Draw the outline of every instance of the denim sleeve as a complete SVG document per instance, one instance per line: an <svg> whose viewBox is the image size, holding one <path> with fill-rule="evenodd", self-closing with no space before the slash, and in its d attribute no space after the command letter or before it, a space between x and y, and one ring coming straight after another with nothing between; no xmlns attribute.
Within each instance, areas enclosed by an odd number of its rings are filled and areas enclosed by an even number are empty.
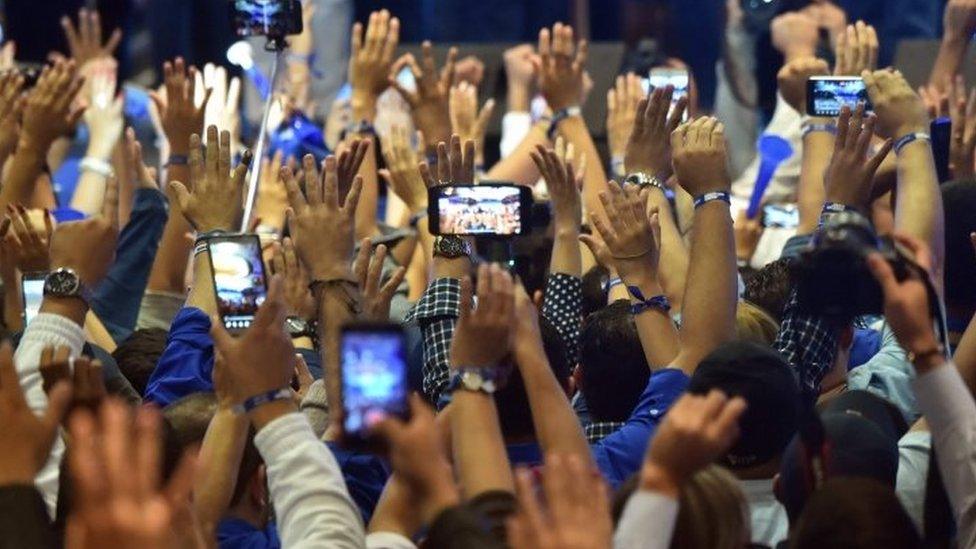
<svg viewBox="0 0 976 549"><path fill-rule="evenodd" d="M686 389L690 379L683 371L672 368L666 368L652 373L646 388L628 421L619 429L599 442L591 445L592 455L604 477L614 489L640 469L648 443L667 411Z"/></svg>
<svg viewBox="0 0 976 549"><path fill-rule="evenodd" d="M152 402L163 407L191 393L213 391L212 372L214 361L213 341L210 335L211 324L208 315L201 310L193 307L185 307L178 313L171 326L165 349L147 384L144 402Z"/></svg>
<svg viewBox="0 0 976 549"><path fill-rule="evenodd" d="M141 301L168 215L165 195L156 189L138 189L135 194L130 220L120 234L116 251L116 258L107 275L95 291L92 308L117 344L127 338L134 329L138 315Z"/></svg>

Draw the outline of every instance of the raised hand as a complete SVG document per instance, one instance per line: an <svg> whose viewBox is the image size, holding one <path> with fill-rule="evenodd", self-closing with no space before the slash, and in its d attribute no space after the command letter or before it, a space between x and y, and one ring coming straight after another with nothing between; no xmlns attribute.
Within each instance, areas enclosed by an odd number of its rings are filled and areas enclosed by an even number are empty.
<svg viewBox="0 0 976 549"><path fill-rule="evenodd" d="M306 155L303 160L305 183L305 195L300 189L292 170L286 167L281 169L281 176L287 188L290 206L287 212L287 220L297 253L313 280L346 280L354 282L350 263L354 246L354 217L362 187L362 179L359 175L354 178L344 202L340 201L338 189L338 167L336 158L332 155L325 159L322 177L317 177L314 157Z"/></svg>
<svg viewBox="0 0 976 549"><path fill-rule="evenodd" d="M190 135L202 133L204 126L206 105L212 92L208 89L200 102L196 102L196 68L191 66L188 69L182 57L178 57L172 62L166 62L163 67L164 77L164 93L150 92L150 96L156 109L167 140L174 154L188 154L190 147Z"/></svg>
<svg viewBox="0 0 976 549"><path fill-rule="evenodd" d="M90 131L89 145L87 156L108 160L116 145L121 138L124 125L123 113L124 100L122 94L116 94L116 70L105 67L97 67L90 73L88 85L89 94L87 107L84 113L84 120Z"/></svg>
<svg viewBox="0 0 976 549"><path fill-rule="evenodd" d="M383 144L383 153L387 168L378 171L394 193L402 200L411 212L417 212L425 210L428 202L427 185L418 167L419 157L410 145L407 131L401 126L394 126Z"/></svg>
<svg viewBox="0 0 976 549"><path fill-rule="evenodd" d="M428 144L447 141L451 133L451 125L449 109L449 93L454 78L457 49L453 47L448 51L447 59L442 70L438 73L434 60L432 45L428 40L422 43L422 69L411 54L406 54L394 63L389 74L388 83L398 91L410 106L415 124L428 140ZM397 73L405 66L409 67L416 81L416 91L412 92L400 85L396 78Z"/></svg>
<svg viewBox="0 0 976 549"><path fill-rule="evenodd" d="M103 379L102 364L97 360L92 360L86 356L76 357L70 357L70 349L66 347L59 347L47 346L42 349L39 366L44 391L49 394L58 383L64 381L73 387L72 393L71 408L84 407L95 412L107 394Z"/></svg>
<svg viewBox="0 0 976 549"><path fill-rule="evenodd" d="M362 296L362 317L368 320L388 321L391 301L397 289L404 279L406 272L405 267L401 266L396 269L384 284L382 280L383 264L388 252L387 247L383 244L378 245L374 252L371 239L366 238L361 241L359 251L353 265L353 272L357 280Z"/></svg>
<svg viewBox="0 0 976 549"><path fill-rule="evenodd" d="M677 497L681 487L694 473L719 459L729 450L739 435L738 420L747 408L747 402L741 397L729 398L720 391L714 389L706 395L685 394L672 406L650 444L640 476L641 488L658 491Z"/></svg>
<svg viewBox="0 0 976 549"><path fill-rule="evenodd" d="M363 24L357 22L353 27L351 35L351 49L348 72L350 84L352 88L353 109L360 107L357 102L374 110L376 98L389 86L388 78L394 59L394 55L398 44L400 23L397 17L391 17L389 12L385 9L371 14L363 37Z"/></svg>
<svg viewBox="0 0 976 549"><path fill-rule="evenodd" d="M928 132L929 121L925 106L920 98L911 88L901 73L895 70L884 69L875 71L864 71L862 75L877 118L878 135L895 139L914 132Z"/></svg>
<svg viewBox="0 0 976 549"><path fill-rule="evenodd" d="M207 128L208 140L205 153L201 153L200 137L196 134L191 135L189 162L192 191L185 182L171 181L169 187L176 197L180 208L189 223L199 232L207 232L217 230L232 231L241 224L244 181L251 159L250 152L246 150L239 165L231 169L230 135L228 131L220 132L218 141L218 131L215 125Z"/></svg>
<svg viewBox="0 0 976 549"><path fill-rule="evenodd" d="M671 135L672 154L674 169L680 185L693 197L698 197L710 192L729 192L731 184L727 171L727 157L724 130L724 125L712 117L702 117L684 124L677 128Z"/></svg>
<svg viewBox="0 0 976 549"><path fill-rule="evenodd" d="M564 456L549 452L546 456L542 485L549 512L543 510L536 495L532 473L524 468L517 471L516 479L520 511L507 523L508 541L514 549L605 549L612 546L613 526L611 519L608 489L601 476L592 472L587 464L577 456Z"/></svg>
<svg viewBox="0 0 976 549"><path fill-rule="evenodd" d="M92 60L105 57L112 57L121 40L122 34L120 29L113 30L107 40L103 43L103 35L100 17L98 11L81 8L78 14L78 26L76 27L68 16L62 17L61 22L68 44L70 57L80 66Z"/></svg>
<svg viewBox="0 0 976 549"><path fill-rule="evenodd" d="M770 26L770 30L773 47L785 57L787 62L797 57L807 57L815 55L817 43L819 39L817 20L805 13L792 11L784 13L772 19Z"/></svg>
<svg viewBox="0 0 976 549"><path fill-rule="evenodd" d="M509 341L515 321L514 285L510 274L496 264L479 266L476 292L477 298L477 308L473 304L471 279L467 277L461 280L460 315L455 331L450 350L451 364L455 367L495 367L509 351Z"/></svg>
<svg viewBox="0 0 976 549"><path fill-rule="evenodd" d="M59 224L52 234L50 248L50 263L52 269L67 268L74 270L84 284L89 288L96 286L104 277L113 263L119 231L118 212L119 193L117 180L113 177L108 177L101 214L84 220Z"/></svg>
<svg viewBox="0 0 976 549"><path fill-rule="evenodd" d="M648 215L647 202L650 189L641 189L631 184L622 188L615 182L609 181L607 190L599 195L606 214L606 219L598 215L591 216L591 222L609 251L615 268L622 277L649 269L656 274L660 251L660 229L656 211ZM584 235L580 238L593 250L596 244L592 236Z"/></svg>
<svg viewBox="0 0 976 549"><path fill-rule="evenodd" d="M71 398L71 385L64 382L54 385L48 393L48 407L40 418L28 406L20 386L20 382L14 363L12 346L8 340L0 344L0 443L4 449L0 456L0 486L21 485L32 485L35 477L47 460L58 431L58 427L67 412Z"/></svg>
<svg viewBox="0 0 976 549"><path fill-rule="evenodd" d="M260 219L261 225L274 228L275 232L280 234L284 228L285 216L285 211L288 205L286 188L280 176L280 171L283 164L283 156L280 149L270 158L261 159L262 164L254 217ZM289 162L294 165L292 157Z"/></svg>
<svg viewBox="0 0 976 549"><path fill-rule="evenodd" d="M962 39L967 41L976 29L976 1L972 0L949 0L946 5L943 18L944 39Z"/></svg>
<svg viewBox="0 0 976 549"><path fill-rule="evenodd" d="M577 235L582 219L580 188L574 167L571 162L565 162L552 150L547 150L543 145L538 145L537 150L530 153L532 159L538 168L547 185L553 208L554 227L557 233L567 231Z"/></svg>
<svg viewBox="0 0 976 549"><path fill-rule="evenodd" d="M250 327L240 336L235 338L228 333L219 319L213 318L211 330L216 350L221 354L226 366L224 370L227 393L234 404L240 404L250 397L288 387L294 374L294 349L291 338L283 329L288 310L285 300L283 280L277 275L271 278L266 300L260 307Z"/></svg>
<svg viewBox="0 0 976 549"><path fill-rule="evenodd" d="M52 66L48 66L43 69L35 87L28 95L22 121L22 130L20 139L40 151L46 151L57 138L68 133L74 128L84 111L72 106L83 85L83 80L77 78L77 66L74 61L59 61Z"/></svg>
<svg viewBox="0 0 976 549"><path fill-rule="evenodd" d="M957 75L954 80L949 82L946 89L949 100L949 114L951 119L950 166L954 179L968 179L972 178L976 169L974 155L976 147L976 88L972 89L967 97L965 84L962 75Z"/></svg>
<svg viewBox="0 0 976 549"><path fill-rule="evenodd" d="M240 77L229 78L226 69L207 62L202 72L196 71L195 76L194 104L204 105L204 122L205 126L216 125L219 129L229 131L231 135L232 148L240 141L240 119L239 112L240 90Z"/></svg>
<svg viewBox="0 0 976 549"><path fill-rule="evenodd" d="M25 81L23 76L17 71L10 71L0 76L0 164L15 150L20 130L20 120L26 104L22 92Z"/></svg>
<svg viewBox="0 0 976 549"><path fill-rule="evenodd" d="M357 176L366 154L372 142L371 139L362 139L356 138L342 142L336 151L337 161L338 192L340 202L344 201L351 188L354 178Z"/></svg>
<svg viewBox="0 0 976 549"><path fill-rule="evenodd" d="M472 140L475 145L475 164L484 164L484 141L487 125L491 117L495 104L493 99L488 99L479 112L478 107L477 87L466 82L461 82L450 89L449 109L453 133L459 135L463 141Z"/></svg>
<svg viewBox="0 0 976 549"><path fill-rule="evenodd" d="M193 519L190 506L195 460L188 454L183 457L165 485L161 484L163 458L161 413L153 407L139 407L133 414L127 405L115 400L106 400L97 414L84 410L74 412L69 421L72 447L68 457L74 497L70 515L66 546L73 547L159 548L164 547L182 547L200 549L207 547L201 528Z"/></svg>
<svg viewBox="0 0 976 549"><path fill-rule="evenodd" d="M680 124L687 105L687 98L681 98L669 118L668 113L674 89L671 85L655 89L648 98L644 98L639 101L634 126L626 147L625 165L628 172L640 172L659 178L663 183L671 173L670 136Z"/></svg>
<svg viewBox="0 0 976 549"><path fill-rule="evenodd" d="M49 247L53 230L53 221L50 214L46 209L42 213L44 228L36 227L30 212L20 204L12 205L7 204L7 216L0 224L0 232L5 250L22 273L48 271L50 267Z"/></svg>
<svg viewBox="0 0 976 549"><path fill-rule="evenodd" d="M575 43L572 26L556 23L550 31L547 27L540 30L538 42L538 58L532 58L540 89L550 107L555 111L580 104L584 95L584 77L589 45L585 39Z"/></svg>
<svg viewBox="0 0 976 549"><path fill-rule="evenodd" d="M307 320L315 320L317 313L317 304L308 287L310 281L307 272L299 260L291 238L285 237L282 242L281 246L276 249L272 259L272 270L275 275L279 275L282 279L285 302L288 310L288 316L297 316Z"/></svg>
<svg viewBox="0 0 976 549"><path fill-rule="evenodd" d="M639 103L645 95L641 87L641 79L631 72L626 75L617 76L615 86L610 88L607 93L607 136L610 153L613 158L623 158L633 130L639 107Z"/></svg>
<svg viewBox="0 0 976 549"><path fill-rule="evenodd" d="M858 76L865 70L874 71L877 67L877 60L879 44L876 32L873 26L866 24L862 21L857 21L856 25L848 25L845 32L839 34L835 50L836 61L834 70L834 74L838 76Z"/></svg>
<svg viewBox="0 0 976 549"><path fill-rule="evenodd" d="M475 146L473 141L469 140L464 142L463 151L460 137L455 134L450 137L450 146L444 142L439 142L436 149L437 153L437 178L435 178L426 162L420 163L420 172L428 187L440 184L469 184L474 182L474 168Z"/></svg>
<svg viewBox="0 0 976 549"><path fill-rule="evenodd" d="M864 113L864 104L860 103L852 116L849 106L844 105L838 120L838 128L833 155L824 177L826 200L858 208L863 212L869 211L872 195L872 189L875 172L892 148L892 139L887 139L871 157L867 156L877 118L873 115Z"/></svg>
<svg viewBox="0 0 976 549"><path fill-rule="evenodd" d="M134 129L130 127L126 130L125 137L126 158L128 162L127 168L129 171L129 181L133 183L136 188L149 189L158 189L157 174L156 168L151 168L146 165L143 160L142 146L136 138Z"/></svg>
<svg viewBox="0 0 976 549"><path fill-rule="evenodd" d="M796 111L802 113L806 113L806 92L807 82L810 77L829 75L829 70L826 61L813 57L801 57L788 62L781 68L777 75L778 88L785 101Z"/></svg>
<svg viewBox="0 0 976 549"><path fill-rule="evenodd" d="M918 87L918 93L925 107L930 119L934 119L943 116L949 116L949 95L945 90L941 90L936 86L930 84Z"/></svg>
<svg viewBox="0 0 976 549"><path fill-rule="evenodd" d="M534 79L534 69L532 61L535 54L533 47L528 44L522 44L505 50L503 57L507 81L507 107L508 111L529 112L530 104Z"/></svg>

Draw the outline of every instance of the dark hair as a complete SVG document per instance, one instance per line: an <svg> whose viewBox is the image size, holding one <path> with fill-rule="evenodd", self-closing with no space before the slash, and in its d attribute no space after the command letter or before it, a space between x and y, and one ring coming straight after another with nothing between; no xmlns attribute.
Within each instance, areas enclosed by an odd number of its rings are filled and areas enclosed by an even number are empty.
<svg viewBox="0 0 976 549"><path fill-rule="evenodd" d="M969 234L976 231L976 181L970 180L948 182L941 186L943 206L945 217L945 300L948 307L961 309L969 317L976 309L976 260Z"/></svg>
<svg viewBox="0 0 976 549"><path fill-rule="evenodd" d="M580 334L580 366L582 370L581 390L593 421L626 421L630 416L647 384L650 373L630 309L629 300L618 300L601 310L590 315L583 324Z"/></svg>
<svg viewBox="0 0 976 549"><path fill-rule="evenodd" d="M745 284L743 299L763 309L779 323L782 319L782 314L789 299L793 286L790 270L792 259L784 257L765 265L749 278Z"/></svg>
<svg viewBox="0 0 976 549"><path fill-rule="evenodd" d="M522 438L535 436L534 423L523 380L517 367L513 366L511 374L506 385L495 394L501 429L506 438ZM566 388L570 372L565 345L562 337L549 320L540 316L539 321L543 347L552 372L562 387Z"/></svg>
<svg viewBox="0 0 976 549"><path fill-rule="evenodd" d="M820 549L840 548L853 549L883 547L887 549L913 549L921 546L920 537L911 520L892 489L876 481L862 478L840 477L828 481L810 497L792 535L791 549L815 548Z"/></svg>
<svg viewBox="0 0 976 549"><path fill-rule="evenodd" d="M137 329L118 346L112 355L122 373L140 395L144 395L147 384L165 348L168 335L167 331L159 328Z"/></svg>
<svg viewBox="0 0 976 549"><path fill-rule="evenodd" d="M582 278L582 289L581 312L584 319L595 312L607 307L608 291L604 289L604 285L609 279L609 271L604 267L597 265L586 272Z"/></svg>

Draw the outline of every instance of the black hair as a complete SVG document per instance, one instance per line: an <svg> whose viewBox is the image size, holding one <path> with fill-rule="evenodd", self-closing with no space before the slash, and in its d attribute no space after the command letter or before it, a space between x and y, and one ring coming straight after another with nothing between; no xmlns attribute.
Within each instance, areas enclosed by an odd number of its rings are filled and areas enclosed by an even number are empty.
<svg viewBox="0 0 976 549"><path fill-rule="evenodd" d="M581 312L584 319L593 313L607 307L608 292L604 287L609 280L609 272L604 266L596 265L582 275L582 289Z"/></svg>
<svg viewBox="0 0 976 549"><path fill-rule="evenodd" d="M770 315L779 323L782 319L782 315L793 288L793 284L791 272L792 258L783 257L766 265L757 271L746 281L742 298L761 308Z"/></svg>
<svg viewBox="0 0 976 549"><path fill-rule="evenodd" d="M495 397L502 432L506 439L535 437L535 431L532 414L523 380L517 368L513 366L511 374L505 386L496 392ZM539 321L543 347L551 369L555 377L563 388L567 387L570 371L564 340L549 320L540 316Z"/></svg>
<svg viewBox="0 0 976 549"><path fill-rule="evenodd" d="M976 309L976 258L970 238L970 234L976 231L976 180L961 180L947 183L941 186L943 206L945 217L945 298L947 306L951 309L961 310L964 315L971 316Z"/></svg>
<svg viewBox="0 0 976 549"><path fill-rule="evenodd" d="M168 335L167 331L159 328L137 329L127 338L121 342L112 354L121 372L140 395L144 395L148 381L154 370L165 348Z"/></svg>
<svg viewBox="0 0 976 549"><path fill-rule="evenodd" d="M605 308L590 315L583 324L580 335L580 366L582 370L581 390L593 421L626 421L630 416L647 384L650 373L630 308L629 300L618 300Z"/></svg>

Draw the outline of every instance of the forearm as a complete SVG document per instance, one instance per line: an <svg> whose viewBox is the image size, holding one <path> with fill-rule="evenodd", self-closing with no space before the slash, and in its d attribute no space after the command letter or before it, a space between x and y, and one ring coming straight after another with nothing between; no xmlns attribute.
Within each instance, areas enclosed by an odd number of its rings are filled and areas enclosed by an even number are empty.
<svg viewBox="0 0 976 549"><path fill-rule="evenodd" d="M14 333L22 330L24 326L23 307L23 299L21 291L20 277L15 273L13 275L4 277L4 323L9 333Z"/></svg>
<svg viewBox="0 0 976 549"><path fill-rule="evenodd" d="M699 207L695 211L687 288L682 313L682 328L680 332L681 352L675 363L690 376L701 360L717 346L735 337L735 316L737 296L736 262L732 229L728 205L716 199Z"/></svg>
<svg viewBox="0 0 976 549"><path fill-rule="evenodd" d="M812 234L818 226L821 212L825 201L824 175L833 152L834 142L834 134L824 131L814 131L807 134L803 141L801 168L797 193L797 198L799 214L799 225L796 234ZM818 119L812 119L812 123L822 124L832 122L832 119Z"/></svg>
<svg viewBox="0 0 976 549"><path fill-rule="evenodd" d="M45 158L48 147L41 144L35 144L26 139L22 138L18 143L16 150L9 162L11 166L7 169L6 176L0 189L0 209L5 208L7 204L15 203L30 204L30 200L33 195L35 183L42 171L45 163Z"/></svg>
<svg viewBox="0 0 976 549"><path fill-rule="evenodd" d="M599 194L608 189L606 175L598 152L583 118L575 115L566 119L558 125L558 133L570 144L574 146L578 158L583 157L587 159L583 183L582 195L584 209L591 213L603 212Z"/></svg>
<svg viewBox="0 0 976 549"><path fill-rule="evenodd" d="M962 378L973 395L976 395L976 315L970 321L968 326L957 346L953 359Z"/></svg>
<svg viewBox="0 0 976 549"><path fill-rule="evenodd" d="M593 462L589 446L576 416L562 387L555 377L552 371L540 342L528 349L516 349L515 357L522 376L531 411L537 439L544 454L554 452L564 456L575 455L592 467Z"/></svg>
<svg viewBox="0 0 976 549"><path fill-rule="evenodd" d="M247 437L249 423L246 415L233 413L228 406L220 406L209 425L198 454L193 494L193 511L200 525L209 531L213 530L230 505L236 484L241 461Z"/></svg>
<svg viewBox="0 0 976 549"><path fill-rule="evenodd" d="M514 492L514 482L499 422L495 401L491 396L483 393L464 390L458 390L454 392L450 409L450 428L454 462L460 484L464 492L465 499L470 499L485 492L495 490Z"/></svg>
<svg viewBox="0 0 976 549"><path fill-rule="evenodd" d="M188 293L185 306L198 308L210 316L218 314L215 291L213 282L209 251L204 251L193 258L193 281Z"/></svg>
<svg viewBox="0 0 976 549"><path fill-rule="evenodd" d="M492 166L483 179L490 181L509 181L520 185L533 186L538 180L540 176L538 169L529 154L536 149L537 145L549 145L544 127L539 124L535 124L513 152Z"/></svg>
<svg viewBox="0 0 976 549"><path fill-rule="evenodd" d="M670 365L680 351L680 345L678 332L668 312L653 308L642 312L634 316L635 324L648 367L653 371ZM634 270L622 270L621 278L627 286L636 286L646 298L662 295L663 291L654 274L650 269L638 269ZM627 294L632 303L638 303L637 299Z"/></svg>
<svg viewBox="0 0 976 549"><path fill-rule="evenodd" d="M88 215L94 215L101 212L108 176L89 169L82 169L79 180L71 199L71 207ZM111 160L114 147L105 143L101 143L94 137L87 150L85 158L94 161L104 162L106 166L110 166L109 161Z"/></svg>
<svg viewBox="0 0 976 549"><path fill-rule="evenodd" d="M939 50L930 74L928 84L938 89L943 91L948 80L959 74L968 46L968 37L947 36L942 39Z"/></svg>
<svg viewBox="0 0 976 549"><path fill-rule="evenodd" d="M658 208L658 215L661 239L660 248L660 258L657 272L657 276L664 291L674 309L680 311L682 307L687 279L689 257L670 204L662 192L652 189L650 193L649 202L650 208Z"/></svg>
<svg viewBox="0 0 976 549"><path fill-rule="evenodd" d="M933 267L938 288L941 288L942 270L944 255L944 215L941 194L939 187L930 144L924 140L918 140L904 146L898 156L897 169L897 201L895 211L895 229L919 239L928 245L932 253Z"/></svg>
<svg viewBox="0 0 976 549"><path fill-rule="evenodd" d="M582 277L582 263L579 242L579 231L578 224L575 226L557 227L553 245L549 270L550 274L560 273L578 277Z"/></svg>
<svg viewBox="0 0 976 549"><path fill-rule="evenodd" d="M174 207L171 211L163 230L163 234L150 275L147 287L149 290L182 293L186 290L185 285L186 266L188 258L193 248L193 242L187 238L187 234L193 234L193 229L179 209ZM188 166L172 165L167 169L167 181L178 181L188 184L190 180ZM167 192L170 204L175 206L176 202L175 197Z"/></svg>

